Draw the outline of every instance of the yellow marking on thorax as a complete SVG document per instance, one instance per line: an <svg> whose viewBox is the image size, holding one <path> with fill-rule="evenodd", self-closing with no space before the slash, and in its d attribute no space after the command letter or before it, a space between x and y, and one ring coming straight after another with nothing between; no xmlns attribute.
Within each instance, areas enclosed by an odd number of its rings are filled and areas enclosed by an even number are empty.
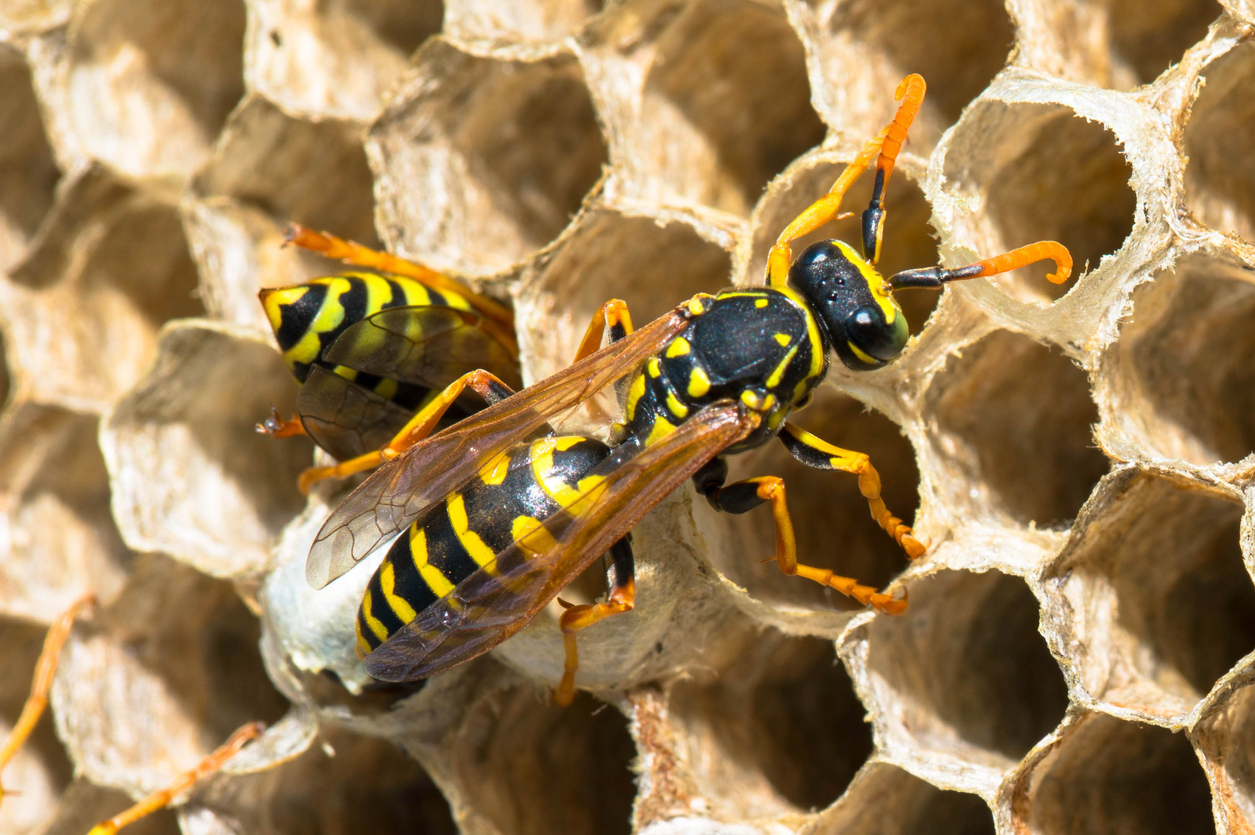
<svg viewBox="0 0 1255 835"><path fill-rule="evenodd" d="M682 337L677 337L667 348L665 354L666 358L674 358L686 355L690 353L691 347L690 343Z"/></svg>
<svg viewBox="0 0 1255 835"><path fill-rule="evenodd" d="M769 300L765 298L759 298L755 303L755 308L764 308L768 306Z"/></svg>
<svg viewBox="0 0 1255 835"><path fill-rule="evenodd" d="M502 452L490 460L479 472L479 478L484 484L496 486L502 484L508 475L509 471L510 458L508 452Z"/></svg>
<svg viewBox="0 0 1255 835"><path fill-rule="evenodd" d="M784 295L798 307L807 325L807 335L811 348L811 363L805 380L819 378L824 373L825 348L815 317L801 295L789 287L782 287L777 290Z"/></svg>
<svg viewBox="0 0 1255 835"><path fill-rule="evenodd" d="M646 447L650 446L676 430L676 426L661 416L656 416L649 435L645 440Z"/></svg>
<svg viewBox="0 0 1255 835"><path fill-rule="evenodd" d="M636 409L640 400L644 396L646 389L646 379L644 374L639 373L633 378L627 393L625 408L626 419L630 422L635 418Z"/></svg>
<svg viewBox="0 0 1255 835"><path fill-rule="evenodd" d="M438 598L442 598L451 592L455 587L439 569L429 563L429 559L425 531L421 526L416 525L411 527L410 546L415 566L424 581Z"/></svg>
<svg viewBox="0 0 1255 835"><path fill-rule="evenodd" d="M446 500L446 506L451 524L457 538L475 562L490 575L496 575L496 552L484 542L477 532L470 530L468 515L465 508L464 497L461 493L456 493Z"/></svg>
<svg viewBox="0 0 1255 835"><path fill-rule="evenodd" d="M660 362L657 357L650 357L647 363L647 373L652 378L657 378L661 376L661 367Z"/></svg>
<svg viewBox="0 0 1255 835"><path fill-rule="evenodd" d="M796 343L788 350L782 360L767 379L766 385L769 389L773 389L779 385L786 371L798 352L801 343Z"/></svg>
<svg viewBox="0 0 1255 835"><path fill-rule="evenodd" d="M681 420L687 417L689 413L688 407L678 399L673 392L667 391L665 399L667 407L673 416Z"/></svg>
<svg viewBox="0 0 1255 835"><path fill-rule="evenodd" d="M367 586L360 609L364 620L367 626L379 641L385 641L388 637L388 631L385 625L372 615L372 597L370 588Z"/></svg>
<svg viewBox="0 0 1255 835"><path fill-rule="evenodd" d="M789 335L784 333L775 333L772 338L783 347L787 347L790 343L791 340Z"/></svg>
<svg viewBox="0 0 1255 835"><path fill-rule="evenodd" d="M687 394L693 398L700 398L706 395L709 391L711 387L710 379L703 368L695 366L690 373L687 386Z"/></svg>
<svg viewBox="0 0 1255 835"><path fill-rule="evenodd" d="M385 560L380 570L380 587L383 592L385 601L394 613L403 623L407 624L415 618L417 613L406 600L395 593L395 566L390 560Z"/></svg>
<svg viewBox="0 0 1255 835"><path fill-rule="evenodd" d="M512 536L518 546L529 558L533 558L540 554L549 552L556 548L556 542L550 532L543 526L539 520L528 516L520 516L513 519L511 531Z"/></svg>

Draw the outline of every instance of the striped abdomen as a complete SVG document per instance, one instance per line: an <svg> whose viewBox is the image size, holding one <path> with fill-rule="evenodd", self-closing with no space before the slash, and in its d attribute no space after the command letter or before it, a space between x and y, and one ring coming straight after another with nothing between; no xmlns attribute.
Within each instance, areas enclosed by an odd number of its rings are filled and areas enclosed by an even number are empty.
<svg viewBox="0 0 1255 835"><path fill-rule="evenodd" d="M599 441L581 436L552 436L514 448L489 461L470 485L432 508L395 541L367 587L357 618L358 652L364 656L482 567L491 572L496 554L540 525L540 521L572 502L582 478L608 455L609 449Z"/></svg>

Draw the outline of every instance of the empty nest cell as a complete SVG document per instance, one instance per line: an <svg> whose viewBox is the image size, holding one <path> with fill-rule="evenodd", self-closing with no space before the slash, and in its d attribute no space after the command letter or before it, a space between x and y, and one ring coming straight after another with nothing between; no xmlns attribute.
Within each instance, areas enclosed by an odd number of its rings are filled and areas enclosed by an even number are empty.
<svg viewBox="0 0 1255 835"><path fill-rule="evenodd" d="M95 0L76 9L70 28L66 99L78 141L92 155L133 176L174 174L185 178L206 155L228 114L243 94L242 61L245 15L243 3L233 0L207 4L161 0Z"/></svg>
<svg viewBox="0 0 1255 835"><path fill-rule="evenodd" d="M1255 128L1255 42L1240 42L1202 71L1205 85L1192 107L1184 135L1184 151L1188 160L1185 171L1186 203L1199 220L1218 230L1255 241L1255 158L1246 139Z"/></svg>
<svg viewBox="0 0 1255 835"><path fill-rule="evenodd" d="M1026 830L1047 835L1197 835L1215 832L1207 781L1187 738L1182 734L1128 722L1101 714L1086 714L1067 728L1062 741L1046 756L1032 766L1031 780L1036 790L1016 808L1016 824Z"/></svg>
<svg viewBox="0 0 1255 835"><path fill-rule="evenodd" d="M1210 709L1193 731L1211 782L1213 794L1219 802L1219 817L1236 833L1255 819L1255 754L1248 743L1255 728L1255 693L1248 676L1246 681L1239 683L1214 702Z"/></svg>
<svg viewBox="0 0 1255 835"><path fill-rule="evenodd" d="M751 818L791 811L825 808L837 800L872 753L872 736L863 707L830 642L816 638L788 637L772 629L753 634L746 646L718 676L703 675L675 683L669 693L669 715L684 739L686 758L701 794L740 817Z"/></svg>
<svg viewBox="0 0 1255 835"><path fill-rule="evenodd" d="M1110 46L1111 84L1118 89L1126 89L1151 82L1170 66L1180 61L1183 53L1206 35L1209 25L1224 12L1216 0L1156 0L1150 3L1133 0L1089 0L1105 12L1106 33Z"/></svg>
<svg viewBox="0 0 1255 835"><path fill-rule="evenodd" d="M883 589L906 565L905 554L872 518L857 485L857 475L814 470L794 460L780 443L772 442L759 450L729 458L731 480L767 475L782 476L786 486L789 510L794 523L800 562L856 578L861 583ZM817 391L813 404L789 421L839 447L868 454L881 477L885 504L894 514L910 522L918 503L919 476L914 451L896 423L852 398L829 389ZM782 574L774 561L761 563L775 553L775 531L769 510L764 507L743 515L717 514L720 523L733 528L738 548L728 552L714 550L707 556L719 571L749 592L755 598L786 609L857 610L860 604L815 583ZM694 497L694 512L716 517L704 499Z"/></svg>
<svg viewBox="0 0 1255 835"><path fill-rule="evenodd" d="M830 813L823 815L809 832L819 835L993 835L996 829L988 806L977 795L940 789L894 766L878 762L865 767L844 797Z"/></svg>
<svg viewBox="0 0 1255 835"><path fill-rule="evenodd" d="M541 60L497 60L470 55L441 40L433 40L419 53L416 69L369 132L368 151L377 172L381 230L393 248L412 254L435 267L464 274L483 275L505 269L556 238L599 177L608 156L580 66L572 56L561 55Z"/></svg>
<svg viewBox="0 0 1255 835"><path fill-rule="evenodd" d="M909 737L914 746L998 770L1009 768L1061 722L1069 700L1061 671L1038 630L1039 603L1022 580L993 570L982 574L944 571L910 582L911 608L900 618L876 618L867 629L869 674L878 680L878 705L900 704L898 709L882 709L877 719L878 730L894 738Z"/></svg>
<svg viewBox="0 0 1255 835"><path fill-rule="evenodd" d="M1255 369L1249 360L1255 353L1255 334L1249 326L1255 313L1255 286L1248 271L1209 257L1188 257L1133 292L1133 315L1124 327L1115 350L1118 369L1109 379L1121 396L1137 406L1119 410L1117 420L1155 455L1170 459L1181 459L1201 466L1241 460L1255 451Z"/></svg>
<svg viewBox="0 0 1255 835"><path fill-rule="evenodd" d="M812 107L803 47L782 11L748 0L727 3L702 0L687 7L659 36L645 84L633 152L643 170L634 188L646 190L648 199L703 205L746 217L768 181L800 154L824 140L824 126Z"/></svg>
<svg viewBox="0 0 1255 835"><path fill-rule="evenodd" d="M1132 170L1109 129L1083 119L1064 106L1027 103L1008 104L983 101L964 116L946 153L944 167L947 189L972 202L973 216L956 218L956 231L984 258L1040 240L1056 240L1069 249L1075 264L1073 281L1063 285L1049 284L1043 276L1055 268L1048 261L994 280L1017 297L1040 302L1061 298L1082 274L1097 267L1102 258L1119 250L1132 230L1136 197L1129 185Z"/></svg>
<svg viewBox="0 0 1255 835"><path fill-rule="evenodd" d="M0 121L5 127L0 143L0 270L13 265L25 254L28 244L53 204L55 188L61 176L46 135L43 120L32 84L30 70L21 54L7 47L0 47L0 89L7 91L0 99Z"/></svg>
<svg viewBox="0 0 1255 835"><path fill-rule="evenodd" d="M1024 335L999 330L947 360L946 368L931 382L928 409L936 418L931 427L935 443L955 466L947 477L967 473L954 488L956 501L966 502L972 484L986 487L992 506L1021 522L1047 526L1068 525L1110 464L1093 443L1091 427L1099 419L1085 372L1059 351L1036 343Z"/></svg>
<svg viewBox="0 0 1255 835"><path fill-rule="evenodd" d="M754 214L754 232L748 270L743 280L751 284L763 283L768 254L780 234L794 218L829 191L845 167L826 151L801 159L769 187ZM920 188L900 165L886 192L885 207L886 212L882 254L876 268L887 277L901 270L938 265L938 250L929 225L931 207ZM824 226L792 243L791 248L795 257L811 244L825 239L840 238L861 249L861 231L857 220L852 218ZM895 295L906 314L913 335L920 332L941 297L937 292L904 291ZM856 218L870 200L874 174L868 173L851 188L843 201L843 210L855 213Z"/></svg>
<svg viewBox="0 0 1255 835"><path fill-rule="evenodd" d="M1188 714L1205 692L1240 659L1255 648L1255 587L1246 571L1239 543L1241 506L1183 481L1127 470L1114 476L1100 488L1102 509L1085 518L1080 538L1049 567L1044 577L1048 593L1062 595L1073 622L1062 633L1082 684L1094 698L1162 721Z"/></svg>

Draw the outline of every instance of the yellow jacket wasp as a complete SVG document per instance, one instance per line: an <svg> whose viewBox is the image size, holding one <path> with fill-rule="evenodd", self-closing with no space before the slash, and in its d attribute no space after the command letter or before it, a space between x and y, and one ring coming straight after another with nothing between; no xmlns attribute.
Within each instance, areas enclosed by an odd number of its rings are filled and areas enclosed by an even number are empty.
<svg viewBox="0 0 1255 835"><path fill-rule="evenodd" d="M892 291L996 274L1049 258L1057 264L1051 281L1066 281L1072 260L1060 243L1040 242L957 269L934 267L905 271L886 279L875 270L883 237L885 187L925 91L923 78L912 74L897 89L900 106L894 119L848 166L832 189L787 226L768 256L767 287L700 294L635 332L625 304L607 302L593 318L572 366L518 393L491 372L479 368L458 378L425 405L385 447L311 474L311 479L379 468L326 520L309 553L306 579L319 589L338 577L393 535L400 534L369 584L357 618L358 648L371 675L390 682L425 678L480 655L522 628L596 557L606 554L609 594L601 603L568 607L560 619L567 660L556 698L565 704L573 697L577 632L634 606L633 559L627 534L660 500L690 478L716 509L742 514L767 501L775 518L778 568L840 591L884 613L899 614L908 603L828 571L799 563L782 479L766 476L727 485L725 457L779 438L794 457L811 467L855 473L875 519L913 559L927 549L880 499L880 479L866 455L832 446L787 421L825 377L830 350L854 371L881 368L904 350L909 330ZM846 189L876 161L872 200L862 216L862 255L837 239L813 244L792 261L790 243L836 217ZM619 379L626 379L623 421L614 427L610 445L549 428L580 403ZM469 387L490 405L485 410L433 435L446 411ZM610 344L596 350L608 330Z"/></svg>

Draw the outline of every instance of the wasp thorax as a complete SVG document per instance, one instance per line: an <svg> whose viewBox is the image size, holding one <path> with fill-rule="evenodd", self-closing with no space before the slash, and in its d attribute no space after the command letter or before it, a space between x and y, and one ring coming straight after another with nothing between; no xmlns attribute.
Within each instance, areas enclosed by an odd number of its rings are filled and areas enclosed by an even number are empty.
<svg viewBox="0 0 1255 835"><path fill-rule="evenodd" d="M789 279L791 285L804 296L819 321L829 346L850 369L860 370L879 368L895 358L906 344L910 332L905 317L890 293L886 282L873 266L842 241L829 240L812 244L801 253L790 268Z"/></svg>

